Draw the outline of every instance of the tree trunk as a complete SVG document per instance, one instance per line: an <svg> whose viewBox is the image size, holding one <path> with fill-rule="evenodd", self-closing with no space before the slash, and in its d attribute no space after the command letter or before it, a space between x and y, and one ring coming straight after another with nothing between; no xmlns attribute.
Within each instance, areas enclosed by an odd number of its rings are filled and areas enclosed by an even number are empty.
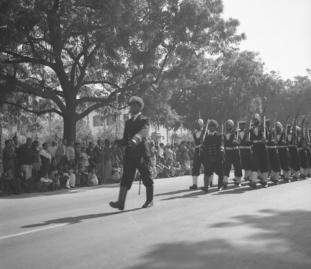
<svg viewBox="0 0 311 269"><path fill-rule="evenodd" d="M75 142L76 136L76 125L77 121L75 115L76 114L70 113L66 114L65 114L63 119L64 125L63 138L68 144L74 142Z"/></svg>

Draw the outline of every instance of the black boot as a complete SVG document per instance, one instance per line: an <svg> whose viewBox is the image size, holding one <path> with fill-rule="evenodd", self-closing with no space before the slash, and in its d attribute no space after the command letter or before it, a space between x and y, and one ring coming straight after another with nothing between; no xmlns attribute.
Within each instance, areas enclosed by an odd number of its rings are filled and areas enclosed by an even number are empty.
<svg viewBox="0 0 311 269"><path fill-rule="evenodd" d="M110 202L109 205L114 208L116 208L120 210L123 210L124 209L125 201L127 193L127 188L121 186L120 188L118 201L114 202Z"/></svg>
<svg viewBox="0 0 311 269"><path fill-rule="evenodd" d="M147 186L146 189L146 201L143 205L142 208L148 208L153 206L153 185L149 186Z"/></svg>

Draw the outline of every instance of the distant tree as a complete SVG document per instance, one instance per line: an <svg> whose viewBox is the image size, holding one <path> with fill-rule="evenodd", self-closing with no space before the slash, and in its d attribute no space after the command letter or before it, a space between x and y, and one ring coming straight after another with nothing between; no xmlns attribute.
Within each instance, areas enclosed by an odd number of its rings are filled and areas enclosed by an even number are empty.
<svg viewBox="0 0 311 269"><path fill-rule="evenodd" d="M265 73L263 68L264 64L257 58L257 54L249 51L239 51L233 50L227 52L215 59L195 58L186 68L183 73L179 73L179 78L176 82L175 91L170 102L179 115L184 116L184 125L192 129L194 120L200 116L206 119L211 118L215 118L221 122L229 118L236 120L249 118L250 108L251 101L256 97L261 99L263 108L267 108L267 100L279 92L282 86L282 81L275 74Z"/></svg>
<svg viewBox="0 0 311 269"><path fill-rule="evenodd" d="M60 115L64 120L64 137L69 141L74 140L76 135L76 123L92 111L104 106L115 105L116 93L119 93L119 103L125 103L130 94L142 94L151 88L159 88L163 74L187 61L196 54L203 53L216 54L236 45L245 36L235 33L239 22L233 19L225 20L221 17L223 8L221 0L69 0L25 0L17 1L3 0L0 4L0 87L2 101L39 115L52 112ZM32 95L46 101L42 107L33 107L27 102L15 102L20 95ZM3 98L3 91L14 93L14 98L9 101Z"/></svg>

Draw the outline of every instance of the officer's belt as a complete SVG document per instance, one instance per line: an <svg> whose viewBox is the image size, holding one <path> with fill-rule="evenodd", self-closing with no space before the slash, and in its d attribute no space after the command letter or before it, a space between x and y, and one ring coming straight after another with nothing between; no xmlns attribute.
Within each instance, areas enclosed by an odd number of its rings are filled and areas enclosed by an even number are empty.
<svg viewBox="0 0 311 269"><path fill-rule="evenodd" d="M253 147L249 146L239 146L239 149L251 149Z"/></svg>
<svg viewBox="0 0 311 269"><path fill-rule="evenodd" d="M201 147L202 145L201 143L200 145L196 145L195 148L196 149Z"/></svg>

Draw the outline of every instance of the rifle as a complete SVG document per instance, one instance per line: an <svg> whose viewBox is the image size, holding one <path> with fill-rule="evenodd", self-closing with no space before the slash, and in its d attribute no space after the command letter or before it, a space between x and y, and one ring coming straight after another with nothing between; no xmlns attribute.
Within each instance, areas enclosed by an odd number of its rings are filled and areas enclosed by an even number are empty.
<svg viewBox="0 0 311 269"><path fill-rule="evenodd" d="M299 115L298 113L297 113L293 122L292 131L292 138L293 144L297 144L297 127L296 129L297 122Z"/></svg>
<svg viewBox="0 0 311 269"><path fill-rule="evenodd" d="M264 131L263 136L264 140L266 140L266 116L263 116L263 133Z"/></svg>

